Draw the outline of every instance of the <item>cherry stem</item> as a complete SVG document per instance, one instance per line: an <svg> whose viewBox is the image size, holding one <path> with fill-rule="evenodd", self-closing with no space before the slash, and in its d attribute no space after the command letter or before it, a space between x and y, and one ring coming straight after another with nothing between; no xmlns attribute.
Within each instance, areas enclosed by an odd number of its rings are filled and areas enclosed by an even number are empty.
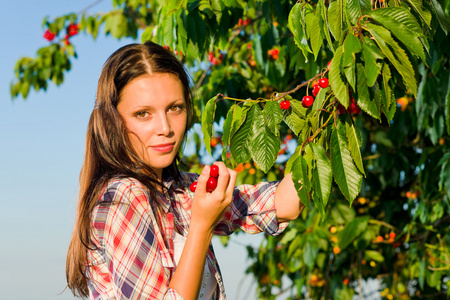
<svg viewBox="0 0 450 300"><path fill-rule="evenodd" d="M327 126L329 121L332 119L333 115L334 114L330 114L329 118L326 121L322 126L317 129L315 133L311 136L306 138L303 142L300 149L300 155L302 154L304 146L308 143L312 141L319 133L323 128Z"/></svg>
<svg viewBox="0 0 450 300"><path fill-rule="evenodd" d="M220 93L216 95L218 96L216 97L221 96L221 98L219 98L215 101L225 100L225 99L242 102L262 102L273 101L277 101L283 98L287 95L291 94L295 92L301 88L305 86L309 86L309 83L320 77L322 77L327 71L327 70L318 74L312 78L298 85L294 88L290 90L285 92L279 93L277 95L270 99L262 98L262 97L255 99L257 100L249 99L251 98L245 100L243 99L234 98L225 96ZM308 95L308 90L307 93Z"/></svg>

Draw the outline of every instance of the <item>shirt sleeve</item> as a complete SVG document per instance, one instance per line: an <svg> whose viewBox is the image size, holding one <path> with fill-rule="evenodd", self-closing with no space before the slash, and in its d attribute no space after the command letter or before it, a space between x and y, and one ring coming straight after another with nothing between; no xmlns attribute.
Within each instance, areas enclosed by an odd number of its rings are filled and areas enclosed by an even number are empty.
<svg viewBox="0 0 450 300"><path fill-rule="evenodd" d="M279 181L274 182L263 182L256 185L242 185L235 187L232 202L225 211L223 217L216 226L214 234L219 235L228 235L239 228L248 233L253 233L265 232L271 235L277 235L284 231L289 222L284 222L278 223L275 205L275 194Z"/></svg>
<svg viewBox="0 0 450 300"><path fill-rule="evenodd" d="M169 283L170 271L167 267L171 267L172 261L167 250L159 246L157 234L160 234L153 211L149 203L148 196L143 188L133 183L129 184L120 181L109 186L103 195L102 200L93 211L92 222L95 236L97 237L109 271L110 290L111 299L183 299L176 291L168 287Z"/></svg>

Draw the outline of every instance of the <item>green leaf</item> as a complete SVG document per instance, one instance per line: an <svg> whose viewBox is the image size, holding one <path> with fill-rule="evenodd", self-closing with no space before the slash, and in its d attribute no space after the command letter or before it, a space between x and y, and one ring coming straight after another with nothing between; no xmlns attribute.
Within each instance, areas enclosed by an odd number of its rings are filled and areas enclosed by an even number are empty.
<svg viewBox="0 0 450 300"><path fill-rule="evenodd" d="M168 13L172 13L171 12L176 10L181 7L182 7L183 3L186 0L170 0L172 1L168 1L168 8L167 6Z"/></svg>
<svg viewBox="0 0 450 300"><path fill-rule="evenodd" d="M302 25L306 38L310 40L311 36L316 34L318 33L313 31L314 14L314 10L312 7L309 3L304 3L302 6Z"/></svg>
<svg viewBox="0 0 450 300"><path fill-rule="evenodd" d="M343 250L349 245L359 236L367 229L368 223L368 217L366 216L362 217L356 218L349 222L344 228L344 229L339 232L338 237L338 244L340 249Z"/></svg>
<svg viewBox="0 0 450 300"><path fill-rule="evenodd" d="M316 11L321 14L321 18L319 19L322 30L324 33L331 51L334 53L335 51L331 38L329 28L328 30L329 26L327 15L327 9L324 3L326 1L324 0L319 0L317 4Z"/></svg>
<svg viewBox="0 0 450 300"><path fill-rule="evenodd" d="M419 276L418 274L419 280L419 285L422 290L424 289L425 280L426 266L426 261L425 259L421 259L419 263Z"/></svg>
<svg viewBox="0 0 450 300"><path fill-rule="evenodd" d="M383 78L382 84L383 82L382 90L383 90L381 99L382 101L382 109L387 118L389 122L393 119L395 112L396 106L396 102L395 97L391 88L389 84L389 82L391 78L391 72L389 67L386 63L383 66L382 78Z"/></svg>
<svg viewBox="0 0 450 300"><path fill-rule="evenodd" d="M331 162L334 178L334 179L342 193L351 204L360 191L362 179L362 175L354 165L350 150L348 148L348 142L346 136L346 130L344 125L339 121L337 121L337 128L333 130L331 137Z"/></svg>
<svg viewBox="0 0 450 300"><path fill-rule="evenodd" d="M359 171L365 176L364 168L362 160L361 152L360 150L361 144L359 141L358 136L360 136L359 129L354 125L353 120L348 114L345 120L346 134L348 141L349 148L354 162Z"/></svg>
<svg viewBox="0 0 450 300"><path fill-rule="evenodd" d="M121 13L117 13L113 14L112 13L104 17L106 18L105 25L105 32L106 34L110 33L113 37L119 39L125 35L127 28L127 19L125 15Z"/></svg>
<svg viewBox="0 0 450 300"><path fill-rule="evenodd" d="M445 33L447 36L449 29L450 31L450 26L448 18L447 18L443 9L441 5L438 0L431 0L432 7L438 20L440 25L442 29Z"/></svg>
<svg viewBox="0 0 450 300"><path fill-rule="evenodd" d="M296 190L299 197L301 201L309 211L310 205L309 192L311 188L308 175L307 168L307 163L305 159L300 155L292 164L292 179Z"/></svg>
<svg viewBox="0 0 450 300"><path fill-rule="evenodd" d="M432 16L430 11L422 6L423 1L421 0L406 0L406 2L408 2L418 14L428 27L430 30L431 28L431 24Z"/></svg>
<svg viewBox="0 0 450 300"><path fill-rule="evenodd" d="M306 243L303 254L303 259L305 264L311 269L314 267L318 253L319 253L319 248L317 238L316 236L312 234L308 234L306 239Z"/></svg>
<svg viewBox="0 0 450 300"><path fill-rule="evenodd" d="M333 35L335 39L335 40L340 41L340 40L342 36L344 19L343 18L343 9L342 11L343 6L342 1L344 0L338 0L330 3L328 10L328 21L330 30Z"/></svg>
<svg viewBox="0 0 450 300"><path fill-rule="evenodd" d="M290 157L286 163L285 170L285 174L291 173L292 169L293 162L301 155L300 153L301 145L298 145L295 150L291 157Z"/></svg>
<svg viewBox="0 0 450 300"><path fill-rule="evenodd" d="M447 161L442 164L439 181L439 191L443 192L445 188L448 197L450 197L450 162L448 161Z"/></svg>
<svg viewBox="0 0 450 300"><path fill-rule="evenodd" d="M230 145L230 152L233 157L238 164L248 161L251 157L248 147L249 141L253 132L253 122L255 118L258 113L257 109L257 104L252 104L249 109L243 122L239 129L232 135ZM239 125L238 123L235 124Z"/></svg>
<svg viewBox="0 0 450 300"><path fill-rule="evenodd" d="M291 99L290 101L289 99L291 106L292 110L298 115L303 118L305 118L307 113L307 111L308 109L304 107L303 106L301 102L301 101L295 99Z"/></svg>
<svg viewBox="0 0 450 300"><path fill-rule="evenodd" d="M291 101L290 99L291 107L283 112L284 116L284 121L288 126L294 133L297 136L306 124L306 121L303 116L298 113L298 109L294 108L300 101L292 99Z"/></svg>
<svg viewBox="0 0 450 300"><path fill-rule="evenodd" d="M346 0L346 9L347 15L350 21L353 25L357 25L357 22L360 16L361 18L362 14L362 10L361 5L359 0Z"/></svg>
<svg viewBox="0 0 450 300"><path fill-rule="evenodd" d="M178 50L183 52L184 53L188 52L187 51L187 32L180 14L176 16L177 32L177 44Z"/></svg>
<svg viewBox="0 0 450 300"><path fill-rule="evenodd" d="M343 55L344 47L340 46L336 51L331 62L329 72L329 82L330 86L339 102L346 108L349 106L349 98L348 87L343 78L341 72L341 63Z"/></svg>
<svg viewBox="0 0 450 300"><path fill-rule="evenodd" d="M195 58L201 59L201 55L203 54L206 38L206 28L205 23L203 19L198 10L194 10L188 14L186 18L188 43L188 52Z"/></svg>
<svg viewBox="0 0 450 300"><path fill-rule="evenodd" d="M380 103L375 97L371 99L367 83L366 73L365 73L363 65L360 63L356 64L357 70L357 87L358 99L357 103L360 108L372 117L377 119L381 121L380 112Z"/></svg>
<svg viewBox="0 0 450 300"><path fill-rule="evenodd" d="M364 259L367 260L372 260L378 262L384 262L384 257L380 252L373 250L365 250L364 253Z"/></svg>
<svg viewBox="0 0 450 300"><path fill-rule="evenodd" d="M316 60L320 50L323 42L322 31L322 27L320 24L321 15L320 12L316 12L312 24L312 30L311 30L314 34L310 35L310 37L311 47L314 54L315 60Z"/></svg>
<svg viewBox="0 0 450 300"><path fill-rule="evenodd" d="M381 51L374 41L367 37L363 37L362 52L364 59L365 65L365 69L367 80L367 85L372 87L375 82L381 71L383 64L376 60L381 60L385 58L384 54Z"/></svg>
<svg viewBox="0 0 450 300"><path fill-rule="evenodd" d="M318 209L321 207L321 214L324 215L324 211L323 211L327 204L330 195L332 182L332 171L331 164L325 153L324 149L320 146L314 143L310 143L309 146L311 147L316 163L316 167L313 171L314 189L315 192L321 201L320 205L315 204Z"/></svg>
<svg viewBox="0 0 450 300"><path fill-rule="evenodd" d="M323 107L327 93L329 92L329 87L325 88L321 88L318 93L315 99L314 100L312 108L312 111L316 111L319 109L323 108ZM319 118L316 119L319 121Z"/></svg>
<svg viewBox="0 0 450 300"><path fill-rule="evenodd" d="M306 58L309 52L311 52L308 45L306 38L304 34L302 20L302 4L296 3L292 8L289 14L288 21L289 30L290 29L294 36L294 41L301 50Z"/></svg>
<svg viewBox="0 0 450 300"><path fill-rule="evenodd" d="M227 162L227 153L228 147L230 140L230 135L234 119L235 113L236 115L236 110L240 107L235 104L231 106L231 107L227 114L226 118L224 122L223 129L222 141L223 145L222 154L222 161Z"/></svg>
<svg viewBox="0 0 450 300"><path fill-rule="evenodd" d="M214 121L216 105L217 96L215 96L208 101L202 114L201 122L202 126L203 138L204 143L208 152L211 154L211 147L210 143L212 135L212 130Z"/></svg>
<svg viewBox="0 0 450 300"><path fill-rule="evenodd" d="M265 104L263 112L264 120L265 125L268 127L275 136L279 136L279 125L280 123L283 119L283 113L281 110L279 103L275 101L267 101Z"/></svg>
<svg viewBox="0 0 450 300"><path fill-rule="evenodd" d="M303 237L303 235L297 235L289 245L287 253L287 257L289 260L292 256L298 249L302 241Z"/></svg>
<svg viewBox="0 0 450 300"><path fill-rule="evenodd" d="M254 105L255 111L253 122L252 134L249 137L249 149L251 156L253 160L264 173L267 173L277 159L278 153L280 149L281 143L280 139L274 134L271 131L265 124L265 119L258 105Z"/></svg>
<svg viewBox="0 0 450 300"><path fill-rule="evenodd" d="M171 48L175 47L174 46L174 41L176 37L175 24L175 18L173 14L169 14L165 19L164 22L164 29L165 45L167 45Z"/></svg>
<svg viewBox="0 0 450 300"><path fill-rule="evenodd" d="M376 25L368 23L366 25L369 31L374 38L379 47L386 56L401 75L405 84L416 97L417 94L417 83L415 77L415 73L413 68L405 52L392 37L389 31L383 27Z"/></svg>
<svg viewBox="0 0 450 300"><path fill-rule="evenodd" d="M348 34L345 40L344 45L344 51L342 64L343 64L344 73L346 77L348 82L349 82L353 89L355 89L356 80L355 71L355 59L356 61L355 53L361 52L361 44L358 38L352 34Z"/></svg>
<svg viewBox="0 0 450 300"><path fill-rule="evenodd" d="M370 15L376 22L385 27L393 34L414 54L420 57L422 61L426 61L425 55L422 44L418 37L423 35L419 25L416 20L407 9L400 7L387 7L389 8L377 9L372 11Z"/></svg>
<svg viewBox="0 0 450 300"><path fill-rule="evenodd" d="M286 230L283 234L283 236L281 240L280 239L280 243L284 245L290 242L296 237L298 232L296 228L292 228L291 226L291 228Z"/></svg>
<svg viewBox="0 0 450 300"><path fill-rule="evenodd" d="M447 132L450 136L450 79L449 77L449 81L447 93L445 102L445 106L446 114L445 113L446 121Z"/></svg>

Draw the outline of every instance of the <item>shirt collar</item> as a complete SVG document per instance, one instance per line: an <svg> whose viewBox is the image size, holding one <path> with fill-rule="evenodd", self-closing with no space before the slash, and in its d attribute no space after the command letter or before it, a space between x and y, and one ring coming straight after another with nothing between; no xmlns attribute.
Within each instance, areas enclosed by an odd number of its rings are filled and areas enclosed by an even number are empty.
<svg viewBox="0 0 450 300"><path fill-rule="evenodd" d="M166 178L163 178L163 184L165 188L164 190L166 191L165 193L161 192L158 192L160 196L159 199L158 199L165 214L166 213L169 211L171 204L171 198L167 192L170 192L170 190L174 182L174 180L172 176L170 176Z"/></svg>

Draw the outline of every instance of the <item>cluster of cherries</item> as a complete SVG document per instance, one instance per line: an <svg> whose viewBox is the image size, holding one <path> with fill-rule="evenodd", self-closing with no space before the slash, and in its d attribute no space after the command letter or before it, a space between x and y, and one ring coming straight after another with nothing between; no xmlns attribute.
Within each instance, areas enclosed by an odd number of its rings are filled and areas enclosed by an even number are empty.
<svg viewBox="0 0 450 300"><path fill-rule="evenodd" d="M272 58L273 60L277 60L279 56L279 49L273 48L275 49L272 49L268 50L268 54L269 58Z"/></svg>
<svg viewBox="0 0 450 300"><path fill-rule="evenodd" d="M210 170L210 177L207 182L206 184L206 188L207 192L212 192L216 189L218 181L217 180L217 179L219 175L219 169L217 165L211 165ZM197 185L197 180L190 185L190 190L191 192L195 192Z"/></svg>
<svg viewBox="0 0 450 300"><path fill-rule="evenodd" d="M208 60L211 64L216 65L221 64L223 60L224 56L222 52L219 51L219 54L217 58L211 50L208 55Z"/></svg>
<svg viewBox="0 0 450 300"><path fill-rule="evenodd" d="M303 97L301 102L303 107L307 108L313 105L314 101L314 97L316 97L321 88L327 88L329 85L329 80L326 78L322 78L320 79L319 79L318 83L314 84L312 92L314 96L308 95L307 95ZM290 103L288 100L284 100L280 102L280 106L282 110L286 110L290 108Z"/></svg>
<svg viewBox="0 0 450 300"><path fill-rule="evenodd" d="M313 105L314 101L314 97L316 97L319 92L322 88L326 88L329 86L329 82L327 78L322 78L320 79L319 79L318 83L314 84L313 87L312 92L313 96L309 95L304 96L302 99L302 106L306 108L307 108Z"/></svg>
<svg viewBox="0 0 450 300"><path fill-rule="evenodd" d="M79 32L79 24L70 24L66 29L66 34L64 38L64 41L66 45L69 45L70 43L69 39L70 37L78 34ZM56 36L56 34L47 29L43 36L46 40L51 41L53 41Z"/></svg>
<svg viewBox="0 0 450 300"><path fill-rule="evenodd" d="M356 102L353 96L352 97L352 93L349 87L350 103L350 104L348 108L347 109L341 104L339 104L338 109L340 114L344 114L349 113L358 114L361 110L361 109Z"/></svg>

